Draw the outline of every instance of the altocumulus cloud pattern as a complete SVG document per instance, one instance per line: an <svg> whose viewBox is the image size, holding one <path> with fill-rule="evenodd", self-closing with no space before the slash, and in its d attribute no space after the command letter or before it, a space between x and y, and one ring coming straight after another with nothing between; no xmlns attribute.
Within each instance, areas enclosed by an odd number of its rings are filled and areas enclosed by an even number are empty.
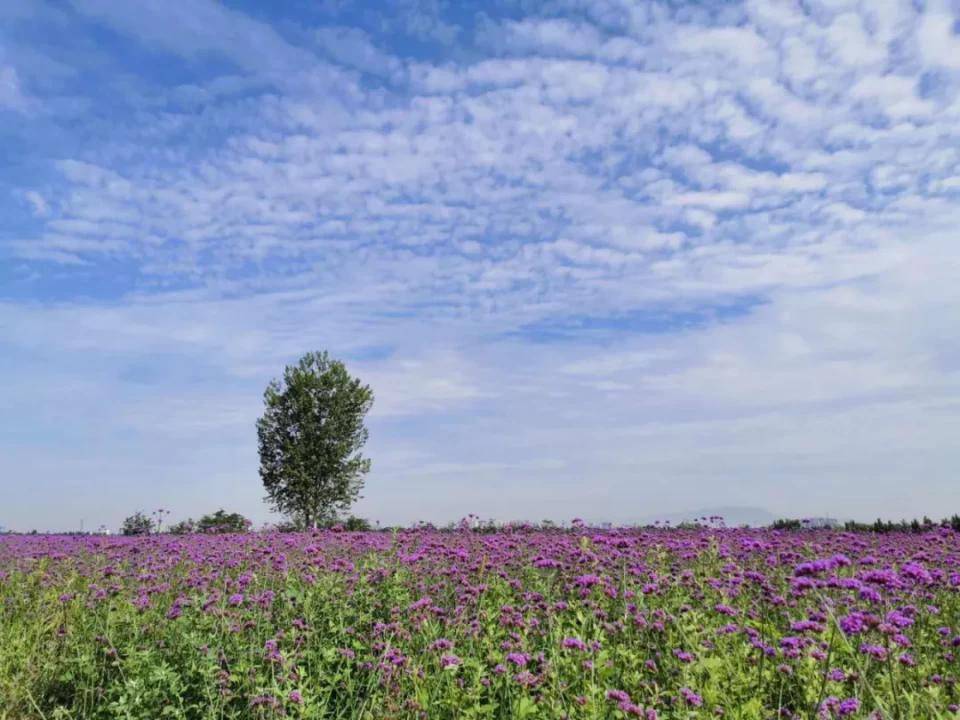
<svg viewBox="0 0 960 720"><path fill-rule="evenodd" d="M0 482L5 492L3 525L75 526L78 515L114 523L135 505L154 503L182 511L225 501L262 520L252 428L264 383L303 350L328 347L377 391L370 451L375 463L362 513L385 520L446 519L472 511L503 518L572 517L589 507L597 520L628 521L670 510L729 505L759 505L779 514L918 515L954 501L960 422L960 249L960 23L956 6L933 2L555 3L271 3L86 0L52 4L7 0L0 9L0 362L7 408L0 429Z"/></svg>

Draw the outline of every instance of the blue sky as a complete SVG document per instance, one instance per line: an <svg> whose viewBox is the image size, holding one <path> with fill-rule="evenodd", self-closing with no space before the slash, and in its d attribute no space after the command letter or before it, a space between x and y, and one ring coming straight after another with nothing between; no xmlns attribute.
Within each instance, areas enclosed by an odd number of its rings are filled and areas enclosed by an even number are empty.
<svg viewBox="0 0 960 720"><path fill-rule="evenodd" d="M376 389L369 452L375 462L358 513L386 522L482 517L629 520L697 508L750 505L784 515L893 516L957 512L960 449L960 6L936 2L536 3L354 2L69 1L8 0L0 5L0 359L4 411L0 425L0 524L22 529L112 525L134 509L170 508L175 519L224 506L265 522L253 431L264 385L305 350L328 349Z"/></svg>

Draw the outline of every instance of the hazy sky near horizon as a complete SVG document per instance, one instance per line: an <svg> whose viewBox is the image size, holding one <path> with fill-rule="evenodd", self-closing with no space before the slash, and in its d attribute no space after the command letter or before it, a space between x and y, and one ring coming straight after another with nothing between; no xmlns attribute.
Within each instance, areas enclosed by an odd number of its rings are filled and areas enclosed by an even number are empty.
<svg viewBox="0 0 960 720"><path fill-rule="evenodd" d="M222 507L267 521L258 475L254 424L265 384L305 350L327 349L373 386L377 399L370 419L372 470L358 513L384 522L447 521L472 513L500 519L633 519L694 508L751 505L782 515L937 516L960 510L960 12L957 3L848 1L681 3L397 0L264 3L202 0L4 0L0 9L0 524L18 529L114 526L134 509L170 508L173 520Z"/></svg>

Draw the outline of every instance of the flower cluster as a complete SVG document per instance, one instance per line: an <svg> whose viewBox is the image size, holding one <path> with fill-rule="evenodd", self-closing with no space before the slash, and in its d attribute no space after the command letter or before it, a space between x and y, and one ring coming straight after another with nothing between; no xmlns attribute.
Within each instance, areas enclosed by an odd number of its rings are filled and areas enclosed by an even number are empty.
<svg viewBox="0 0 960 720"><path fill-rule="evenodd" d="M130 537L8 536L0 537L0 691L10 717L343 718L662 718L810 718L951 717L960 705L960 534L943 528L912 535L704 528L595 529L578 522L572 529L509 527L491 533L468 524L442 531L427 527L389 532L316 531L309 533Z"/></svg>

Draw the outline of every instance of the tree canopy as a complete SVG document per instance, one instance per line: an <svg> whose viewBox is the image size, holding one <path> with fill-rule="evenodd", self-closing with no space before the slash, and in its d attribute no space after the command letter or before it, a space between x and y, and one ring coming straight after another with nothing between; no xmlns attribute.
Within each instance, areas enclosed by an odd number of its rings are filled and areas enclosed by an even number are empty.
<svg viewBox="0 0 960 720"><path fill-rule="evenodd" d="M220 509L213 513L202 516L196 525L196 531L202 533L239 533L246 532L250 528L252 523L242 515L238 513L227 513L224 509Z"/></svg>
<svg viewBox="0 0 960 720"><path fill-rule="evenodd" d="M153 520L141 511L139 511L124 519L121 529L122 535L147 535L153 532L155 525Z"/></svg>
<svg viewBox="0 0 960 720"><path fill-rule="evenodd" d="M189 518L170 526L169 532L173 534L210 533L240 533L247 532L252 525L251 521L238 513L228 513L222 508L215 512L204 515L197 521Z"/></svg>
<svg viewBox="0 0 960 720"><path fill-rule="evenodd" d="M312 352L304 355L296 365L287 366L280 381L271 381L264 394L265 411L257 423L261 478L267 493L267 499L276 510L292 518L300 527L309 528L331 520L347 510L359 496L365 474L370 470L370 461L360 453L369 435L363 421L373 402L373 391L358 379L351 376L341 361L331 359L326 352Z"/></svg>

